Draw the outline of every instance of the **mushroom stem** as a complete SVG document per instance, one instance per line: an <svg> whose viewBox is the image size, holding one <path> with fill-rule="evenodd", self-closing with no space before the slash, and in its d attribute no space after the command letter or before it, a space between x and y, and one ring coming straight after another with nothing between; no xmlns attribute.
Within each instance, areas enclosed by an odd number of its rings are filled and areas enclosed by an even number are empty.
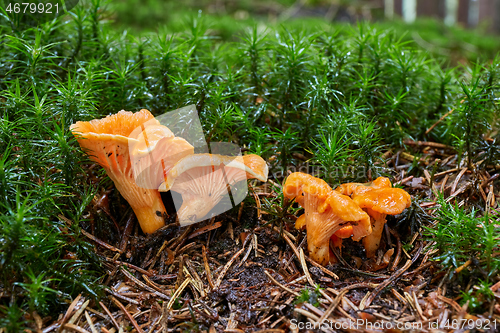
<svg viewBox="0 0 500 333"><path fill-rule="evenodd" d="M331 208L327 205L320 205L315 199L314 201L315 195L304 191L303 199L304 199L303 205L304 203L308 248L310 257L317 262L323 265L329 264L330 258L330 252L329 243L330 237L343 227L346 222L333 212ZM317 206L324 206L320 208Z"/></svg>
<svg viewBox="0 0 500 333"><path fill-rule="evenodd" d="M161 198L158 193L159 200L154 202L152 207L132 207L133 210L138 220L142 230L146 233L152 233L165 225L163 214L165 210L163 203L161 202Z"/></svg>
<svg viewBox="0 0 500 333"><path fill-rule="evenodd" d="M372 233L364 237L362 241L365 248L367 258L374 258L379 247L385 223L386 223L386 214L379 213L370 209L365 209L371 218L372 229Z"/></svg>
<svg viewBox="0 0 500 333"><path fill-rule="evenodd" d="M307 241L309 254L311 258L320 264L327 265L330 260L330 251L329 244L330 236L343 227L339 224L345 221L339 218L335 219L330 217L329 224L327 227L324 222L326 218L320 213L314 212L308 215L308 221L306 225L307 231ZM322 229L323 234L319 237L317 232L312 231L319 228ZM322 226L317 225L322 223ZM322 235L327 235L326 237Z"/></svg>
<svg viewBox="0 0 500 333"><path fill-rule="evenodd" d="M166 210L162 201L160 193L155 189L148 189L140 187L133 181L116 180L113 173L107 169L106 169L116 188L129 203L135 214L143 232L148 233L152 233L165 225L163 214L166 214Z"/></svg>

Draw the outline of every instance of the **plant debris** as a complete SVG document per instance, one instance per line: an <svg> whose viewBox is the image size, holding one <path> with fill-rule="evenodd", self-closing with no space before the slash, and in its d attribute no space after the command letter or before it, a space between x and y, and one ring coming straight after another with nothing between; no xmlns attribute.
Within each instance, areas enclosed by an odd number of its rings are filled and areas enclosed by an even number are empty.
<svg viewBox="0 0 500 333"><path fill-rule="evenodd" d="M246 204L239 214L240 223L234 224L232 214L226 213L192 229L176 229L166 239L161 230L147 237L130 235L126 254L105 241L88 234L89 240L95 243L95 251L103 259L107 272L106 284L108 296L97 303L80 295L69 305L66 313L57 320L42 326L44 332L66 330L80 332L116 332L133 327L137 332L190 331L227 332L298 332L307 328L330 332L341 330L354 332L383 331L390 327L421 332L451 332L457 330L458 325L481 332L492 331L500 317L500 306L493 300L490 316L469 313L470 300L462 306L458 302L465 296L458 291L457 280L446 280L451 270L443 271L439 262L431 260L436 250L432 238L423 237L423 225L410 237L408 246L401 247L401 232L409 229L409 225L399 229L397 220L409 219L408 215L389 220L386 230L384 248L398 253L387 258L379 250L379 259L388 261L382 269L358 263L355 258L365 254L351 251L354 242L348 239L344 261L332 266L323 267L306 256L303 247L304 232L296 231L292 224L286 224L282 236L279 228L264 223L268 213L258 224L256 208ZM394 159L388 161L399 173L395 180L416 197L423 193L430 193L426 200L418 204L421 209L413 219L424 213L427 219L421 222L428 225L433 223L433 212L451 197L461 201L472 195L473 188L469 187L457 194L455 190L470 182L471 173L450 163L445 166L449 170L434 174L433 189L425 178L416 189ZM495 187L487 185L485 193L489 198L486 209L493 215L498 215L497 205L491 198L500 194L491 192ZM473 258L454 270L457 275L478 260ZM500 298L499 282L489 288L494 298ZM479 185L492 182L484 170ZM257 196L265 197L276 194L258 191ZM251 227L244 227L246 219L253 222ZM230 224L234 234L239 237L231 237ZM424 149L430 145L417 145Z"/></svg>

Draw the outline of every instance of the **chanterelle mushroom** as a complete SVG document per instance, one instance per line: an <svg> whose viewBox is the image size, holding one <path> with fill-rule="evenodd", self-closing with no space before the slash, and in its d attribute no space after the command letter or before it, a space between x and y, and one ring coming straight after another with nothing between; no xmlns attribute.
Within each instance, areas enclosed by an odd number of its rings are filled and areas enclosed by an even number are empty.
<svg viewBox="0 0 500 333"><path fill-rule="evenodd" d="M177 162L173 168L167 174L166 181L160 185L159 190L164 191L172 190L182 195L182 204L177 211L177 215L181 226L187 225L201 221L223 198L229 196L230 187L243 180L253 178L263 181L267 181L268 170L267 163L260 157L254 154L236 157L211 154L195 154L186 157Z"/></svg>
<svg viewBox="0 0 500 333"><path fill-rule="evenodd" d="M163 217L165 209L158 190L138 186L135 180L128 144L137 145L141 142L136 138L130 137L133 131L139 129L145 130L144 124L161 126L149 111L144 109L139 112L134 113L122 110L116 114L87 122L78 122L70 126L71 131L75 134L81 147L85 150L92 160L100 164L106 171L123 197L128 201L135 213L142 229L146 233L151 233L164 225Z"/></svg>
<svg viewBox="0 0 500 333"><path fill-rule="evenodd" d="M340 186L335 190L343 194L350 195L354 202L360 207L366 211L371 218L372 228L372 233L363 238L363 244L368 258L374 257L379 246L385 223L387 214L394 215L402 213L404 209L408 208L411 203L411 196L405 191L398 188L392 188L388 178L380 177L370 183L365 184L355 183L348 183Z"/></svg>
<svg viewBox="0 0 500 333"><path fill-rule="evenodd" d="M309 254L317 262L324 265L328 264L330 260L329 240L331 236L344 227L348 225L352 225L353 240L359 240L371 232L370 218L359 206L354 203L352 199L333 190L327 183L320 179L304 173L296 172L287 177L283 190L284 195L290 199L294 199L305 209L305 221ZM304 220L302 216L296 221L296 227L300 227Z"/></svg>

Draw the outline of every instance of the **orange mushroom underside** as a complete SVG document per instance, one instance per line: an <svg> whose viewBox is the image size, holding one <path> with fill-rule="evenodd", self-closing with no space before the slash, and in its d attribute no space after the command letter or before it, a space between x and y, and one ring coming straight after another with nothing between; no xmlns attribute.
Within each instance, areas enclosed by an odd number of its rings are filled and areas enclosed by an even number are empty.
<svg viewBox="0 0 500 333"><path fill-rule="evenodd" d="M266 182L268 172L267 165L261 157L253 154L235 157L213 154L194 154L180 160L168 173L164 183L160 187L160 191L171 190L182 194L182 205L178 208L177 215L182 226L198 222L204 219L209 212L215 215L232 208L232 204L237 204L243 199L242 194L234 191L234 186L243 180L255 178ZM223 199L222 206L216 207Z"/></svg>

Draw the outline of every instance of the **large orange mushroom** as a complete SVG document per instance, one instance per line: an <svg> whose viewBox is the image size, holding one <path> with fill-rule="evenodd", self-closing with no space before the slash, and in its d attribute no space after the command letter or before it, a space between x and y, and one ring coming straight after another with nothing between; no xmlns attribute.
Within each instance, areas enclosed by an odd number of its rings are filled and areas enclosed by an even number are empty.
<svg viewBox="0 0 500 333"><path fill-rule="evenodd" d="M246 179L257 179L261 181L267 181L268 169L266 162L260 156L252 154L243 156L228 156L213 154L194 154L186 157L177 162L173 168L167 173L165 181L160 185L159 190L164 191L171 190L182 194L182 203L176 212L181 226L189 225L203 220L206 216L224 197L233 199L234 192L230 189L237 183Z"/></svg>
<svg viewBox="0 0 500 333"><path fill-rule="evenodd" d="M380 242L386 220L386 215L396 215L401 213L411 205L411 196L405 191L398 188L392 188L391 184L388 178L380 177L371 182L366 184L356 183L348 183L340 186L335 190L340 193L351 196L352 200L361 208L367 212L371 219L372 227L372 233L363 238L363 244L368 258L374 257L380 245Z"/></svg>
<svg viewBox="0 0 500 333"><path fill-rule="evenodd" d="M146 233L152 233L164 225L164 215L166 211L157 188L147 188L137 185L131 158L130 146L140 147L141 141L137 139L138 134L146 130L145 123L149 126L161 126L147 109L134 113L122 110L116 114L108 116L102 119L96 119L89 122L78 121L69 128L77 138L80 145L86 152L92 160L98 163L106 170L107 174L113 181L117 189L128 202L135 213L142 229ZM168 134L168 129L162 128L160 136ZM163 150L162 155L168 154L168 151ZM131 136L133 132L137 133L135 137Z"/></svg>
<svg viewBox="0 0 500 333"><path fill-rule="evenodd" d="M354 240L359 240L363 237L371 233L370 217L349 197L332 190L328 184L320 179L304 173L296 172L288 176L284 185L283 190L285 197L296 200L305 210L304 216L299 217L296 223L296 227L306 226L308 249L310 257L321 264L325 265L329 263L332 258L330 256L329 241L331 236L348 225L352 226L352 234Z"/></svg>

